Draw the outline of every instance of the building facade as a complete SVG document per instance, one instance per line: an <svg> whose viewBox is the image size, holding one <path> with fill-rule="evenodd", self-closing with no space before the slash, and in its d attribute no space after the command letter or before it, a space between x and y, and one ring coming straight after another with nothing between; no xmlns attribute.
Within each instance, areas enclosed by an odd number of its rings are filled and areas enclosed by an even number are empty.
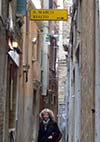
<svg viewBox="0 0 100 142"><path fill-rule="evenodd" d="M16 0L18 1L11 0L7 1L5 0L1 0L0 3L0 51L0 91L0 142L8 142L12 141L17 142L23 142L21 141L28 142L35 142L37 139L39 119L39 111L45 107L52 109L57 117L58 111L58 83L56 63L57 51L57 40L54 35L57 31L56 26L53 25L57 22L39 21L30 21L29 12L30 8L35 9L37 8L34 2L30 0L26 2L26 0ZM53 1L45 1L39 3L45 8L56 8L57 4ZM49 43L45 41L48 34L49 36ZM53 35L51 34L53 29ZM49 27L50 24L50 29Z"/></svg>
<svg viewBox="0 0 100 142"><path fill-rule="evenodd" d="M29 1L27 7L26 15L25 15L24 19L24 23L22 28L23 40L22 53L20 73L19 92L20 93L19 98L19 103L18 118L19 122L18 120L17 140L18 142L21 141L26 141L24 142L31 141L36 141L38 132L39 116L40 98L41 80L41 47L42 39L41 34L42 36L41 29L42 25L41 22L30 21L29 13L29 9L31 8L33 9L37 9L32 1ZM23 128L23 132L22 130L21 128Z"/></svg>
<svg viewBox="0 0 100 142"><path fill-rule="evenodd" d="M68 129L68 141L71 142L85 142L83 141L87 142L89 141L94 142L95 140L95 117L96 119L95 110L95 60L95 46L96 48L95 39L95 1L79 1L75 0L76 1L73 1L73 9L71 13L70 13L72 17L71 28L70 36L69 49L69 57L70 72L69 76L70 80L69 84L70 88L69 95L69 104Z"/></svg>
<svg viewBox="0 0 100 142"><path fill-rule="evenodd" d="M19 68L20 64L19 60L21 52L20 48L19 47L21 44L22 40L21 31L21 27L23 23L22 20L22 18L19 18L16 14L15 8L16 9L17 9L17 5L18 3L12 0L13 1L0 1L0 30L1 50L1 59L0 64L2 69L1 72L1 79L0 77L1 85L0 101L1 107L2 112L1 110L0 125L0 141L4 142L9 141L12 139L12 135L15 134L16 130L17 116L17 104L18 84Z"/></svg>

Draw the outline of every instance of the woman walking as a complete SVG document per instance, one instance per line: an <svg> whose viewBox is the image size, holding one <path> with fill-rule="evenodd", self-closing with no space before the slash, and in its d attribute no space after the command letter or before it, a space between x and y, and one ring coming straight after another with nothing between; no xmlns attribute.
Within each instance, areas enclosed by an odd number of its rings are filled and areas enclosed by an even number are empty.
<svg viewBox="0 0 100 142"><path fill-rule="evenodd" d="M55 122L55 117L53 112L49 109L46 108L44 109L40 112L41 123L40 121L38 136L38 142L55 142L59 141L61 137L61 133L58 126L56 120Z"/></svg>

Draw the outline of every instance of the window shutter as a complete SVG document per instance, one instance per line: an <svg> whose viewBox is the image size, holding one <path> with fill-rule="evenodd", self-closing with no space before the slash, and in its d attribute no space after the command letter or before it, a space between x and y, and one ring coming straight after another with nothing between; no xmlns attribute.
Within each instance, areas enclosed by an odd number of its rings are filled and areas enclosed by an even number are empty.
<svg viewBox="0 0 100 142"><path fill-rule="evenodd" d="M17 0L17 5L16 12L18 16L25 16L26 14L26 0Z"/></svg>

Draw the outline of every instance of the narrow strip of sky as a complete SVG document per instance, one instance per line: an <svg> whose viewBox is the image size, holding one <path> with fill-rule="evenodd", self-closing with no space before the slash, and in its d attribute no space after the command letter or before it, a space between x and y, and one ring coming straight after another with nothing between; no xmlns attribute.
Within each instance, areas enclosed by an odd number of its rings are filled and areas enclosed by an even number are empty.
<svg viewBox="0 0 100 142"><path fill-rule="evenodd" d="M37 9L41 9L41 4L40 0L32 0L33 3L36 8Z"/></svg>

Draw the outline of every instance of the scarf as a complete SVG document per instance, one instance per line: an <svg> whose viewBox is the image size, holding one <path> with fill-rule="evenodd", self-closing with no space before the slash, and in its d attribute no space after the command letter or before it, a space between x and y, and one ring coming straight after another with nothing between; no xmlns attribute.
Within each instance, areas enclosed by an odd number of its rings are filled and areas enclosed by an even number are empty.
<svg viewBox="0 0 100 142"><path fill-rule="evenodd" d="M45 131L47 130L47 126L50 120L49 118L47 121L43 120L43 123Z"/></svg>

